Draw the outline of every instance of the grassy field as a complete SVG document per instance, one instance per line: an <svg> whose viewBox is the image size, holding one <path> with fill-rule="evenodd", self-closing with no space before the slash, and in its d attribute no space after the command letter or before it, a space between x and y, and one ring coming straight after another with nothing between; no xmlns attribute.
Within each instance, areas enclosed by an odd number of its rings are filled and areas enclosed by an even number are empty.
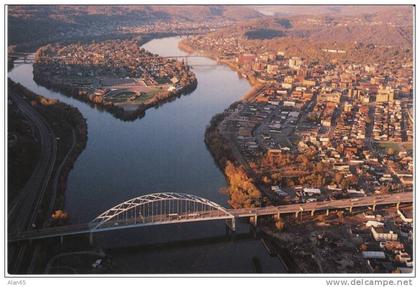
<svg viewBox="0 0 420 287"><path fill-rule="evenodd" d="M135 99L132 103L137 104L142 104L148 100L149 99L153 98L160 90L159 89L155 89L148 92L148 93L141 96Z"/></svg>

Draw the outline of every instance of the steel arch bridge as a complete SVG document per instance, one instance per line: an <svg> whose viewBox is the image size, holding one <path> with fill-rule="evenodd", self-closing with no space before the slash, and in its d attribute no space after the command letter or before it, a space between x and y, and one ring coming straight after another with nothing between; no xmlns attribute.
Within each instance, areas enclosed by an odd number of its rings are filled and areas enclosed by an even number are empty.
<svg viewBox="0 0 420 287"><path fill-rule="evenodd" d="M119 229L155 225L216 220L225 220L231 229L235 231L235 217L223 207L218 204L211 201L194 195L179 193L154 193L134 198L121 203L102 213L89 223L89 228L91 232L103 231L113 229Z"/></svg>

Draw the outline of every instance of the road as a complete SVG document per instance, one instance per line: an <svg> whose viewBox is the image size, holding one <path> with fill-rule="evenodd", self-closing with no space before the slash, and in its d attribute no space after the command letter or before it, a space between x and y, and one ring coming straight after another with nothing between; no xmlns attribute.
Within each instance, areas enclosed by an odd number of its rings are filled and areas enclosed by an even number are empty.
<svg viewBox="0 0 420 287"><path fill-rule="evenodd" d="M57 155L57 146L55 136L50 125L45 120L36 110L21 97L12 92L9 95L11 100L15 103L17 107L30 122L36 127L38 131L41 149L39 160L31 176L17 198L8 207L8 231L21 232L33 229L43 198L52 175ZM9 256L13 257L14 270L19 270L23 259L27 249L27 244L21 244L12 249L9 249Z"/></svg>
<svg viewBox="0 0 420 287"><path fill-rule="evenodd" d="M37 127L40 139L41 152L39 161L27 183L14 202L8 208L8 229L18 231L30 229L35 222L38 211L52 174L57 155L57 145L55 137L51 127L39 113L29 104L19 96L15 95L14 93L10 93L10 97L27 119Z"/></svg>
<svg viewBox="0 0 420 287"><path fill-rule="evenodd" d="M382 205L401 203L409 203L414 201L413 193L409 192L402 193L397 193L378 196L369 196L352 199L344 199L327 201L317 202L310 202L302 204L295 204L276 206L254 208L232 209L228 211L236 217L245 217L270 215L283 214L289 214L299 212L310 212L313 210L318 211L322 211L348 208L352 206L353 208L357 207L372 206L376 204L377 206Z"/></svg>

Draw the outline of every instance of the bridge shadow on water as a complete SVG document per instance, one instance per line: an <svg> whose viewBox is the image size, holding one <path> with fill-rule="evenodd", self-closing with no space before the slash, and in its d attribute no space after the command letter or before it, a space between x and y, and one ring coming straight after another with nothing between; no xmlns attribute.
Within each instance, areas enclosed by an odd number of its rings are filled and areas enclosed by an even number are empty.
<svg viewBox="0 0 420 287"><path fill-rule="evenodd" d="M112 274L147 274L226 273L282 273L286 272L281 260L274 256L270 255L261 242L258 233L247 223L241 220L237 225L237 231L233 233L227 230L223 221L214 221L210 222L201 222L182 224L172 224L114 231L95 234L93 240L93 248L103 250L111 263L106 272ZM65 239L63 248L67 253L75 243Z"/></svg>
<svg viewBox="0 0 420 287"><path fill-rule="evenodd" d="M113 262L110 273L174 273L224 273L285 272L281 263L276 257L271 257L260 241L257 233L253 231L247 223L238 224L236 233L232 233L226 229L222 221L176 225L167 225L161 229L153 228L141 231L136 234L145 236L141 244L108 248L104 247L105 253L109 255ZM146 242L152 238L152 242Z"/></svg>

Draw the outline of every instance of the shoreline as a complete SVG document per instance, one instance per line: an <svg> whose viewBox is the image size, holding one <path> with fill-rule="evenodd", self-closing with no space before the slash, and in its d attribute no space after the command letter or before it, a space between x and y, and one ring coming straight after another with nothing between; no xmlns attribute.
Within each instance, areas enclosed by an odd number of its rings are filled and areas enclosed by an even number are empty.
<svg viewBox="0 0 420 287"><path fill-rule="evenodd" d="M38 225L50 222L50 215L53 210L64 210L64 200L68 177L76 161L87 145L88 135L86 119L82 115L77 108L68 105L59 101L50 99L41 95L36 94L19 84L9 80L9 84L12 89L26 97L28 101L33 102L37 106L36 110L48 121L54 123L53 127L54 133L57 137L58 151L57 159L59 159L54 167L52 175L48 183L48 191L41 203L41 208L44 219L39 221ZM72 142L69 147L65 138L72 137ZM68 129L61 129L64 124Z"/></svg>
<svg viewBox="0 0 420 287"><path fill-rule="evenodd" d="M133 110L125 110L124 108L114 104L107 104L102 102L98 102L86 92L84 92L80 86L74 86L67 83L54 81L37 69L37 63L33 64L34 69L33 74L35 82L40 85L52 90L62 93L62 94L92 105L101 110L105 110L111 114L116 118L125 121L132 121L145 116L146 110L174 100L179 97L192 93L196 88L198 83L196 77L191 78L186 85L175 91L168 92L166 96L162 98L154 97L148 103L144 103L133 105Z"/></svg>
<svg viewBox="0 0 420 287"><path fill-rule="evenodd" d="M251 89L243 95L242 95L240 99L234 102L222 112L215 115L211 118L210 122L205 131L205 137L204 141L216 164L223 174L230 187L230 183L228 175L225 170L228 164L232 163L234 166L238 166L239 160L235 157L231 146L231 142L224 136L220 133L219 126L226 116L225 111L230 108L233 108L242 102L251 100L254 98L257 91L262 89L264 85L256 80L246 77L247 81L251 85ZM277 257L288 273L300 273L301 271L289 250L281 247L282 242L275 237L276 228L271 226L272 224L268 222L260 223L262 226L257 229L263 234L262 243L265 247L269 241L270 250L267 249L267 252L273 252L273 255ZM216 57L212 55L204 53L205 56L217 61L218 63L226 65L232 70L240 74L239 68L226 61L218 61ZM188 53L195 53L194 49L181 40L178 47ZM232 196L228 191L227 195L229 198L229 205ZM257 187L263 199L265 194Z"/></svg>
<svg viewBox="0 0 420 287"><path fill-rule="evenodd" d="M170 92L168 96L155 102L148 104L139 104L136 109L128 111L124 110L124 108L113 105L104 105L96 103L90 100L87 94L84 96L79 93L79 89L70 85L63 85L52 81L47 77L42 77L34 71L33 73L34 81L38 84L54 91L59 92L66 96L71 97L89 104L99 110L108 112L118 119L124 121L132 121L143 118L147 110L153 107L157 107L165 103L170 102L184 95L187 95L191 93L196 89L198 82L196 78L192 79L189 84L174 92ZM100 37L101 41L117 39L141 39L141 46L155 39L159 39L167 37L180 36L179 34L171 32L162 33L130 34L119 35L115 34L105 35ZM60 43L66 44L78 42L84 43L88 43L96 39L89 37L83 37L76 39L63 39L50 42L30 43L23 43L14 45L12 51L19 51L36 53L37 50L42 47L49 44ZM17 58L8 58L8 72L14 68L14 62ZM32 65L35 67L36 63Z"/></svg>
<svg viewBox="0 0 420 287"><path fill-rule="evenodd" d="M179 43L178 46L179 49L190 54L194 54L206 57L211 59L215 61L219 64L225 65L229 67L232 71L236 72L240 77L246 79L250 85L251 86L251 90L250 91L255 88L261 87L264 83L259 82L257 78L246 75L246 77L244 77L242 72L240 71L238 67L231 62L230 61L220 60L217 55L212 54L207 51L201 51L199 52L195 50L182 39ZM248 92L240 98L243 99L247 100L246 95L250 92Z"/></svg>
<svg viewBox="0 0 420 287"><path fill-rule="evenodd" d="M176 92L171 92L168 96L163 99L158 100L148 104L139 104L136 109L131 111L127 111L122 108L112 104L102 104L96 103L90 100L88 95L80 93L80 89L69 85L60 84L52 81L47 78L42 77L38 74L34 72L34 81L38 84L47 88L54 91L59 92L66 96L71 97L86 103L99 110L103 110L108 112L118 119L124 121L133 121L141 118L145 116L145 112L149 109L163 104L174 100L182 96L187 95L191 93L196 89L198 82L196 78L188 85Z"/></svg>
<svg viewBox="0 0 420 287"><path fill-rule="evenodd" d="M263 199L262 192L256 183L256 178L250 175L246 168L240 164L240 160L236 158L231 142L228 138L220 133L219 126L221 122L225 119L225 114L226 110L234 107L244 101L249 101L255 96L256 92L260 90L262 86L258 83L246 76L247 81L251 85L251 89L248 91L237 100L232 103L222 112L215 115L211 118L210 123L205 130L204 141L216 164L225 177L228 187L222 190L229 198L228 203L232 208L251 207L261 206ZM208 53L197 53L216 61L218 64L227 65L233 71L239 74L239 70L235 66L228 62L224 61L219 61L216 56ZM197 54L194 49L181 40L178 45L178 48L188 53L193 53ZM242 178L238 181L236 178Z"/></svg>
<svg viewBox="0 0 420 287"><path fill-rule="evenodd" d="M32 106L35 111L47 122L51 125L51 133L49 136L56 146L56 154L51 174L45 184L46 188L45 192L37 192L36 200L40 203L32 207L36 213L33 219L34 224L31 228L35 229L39 227L43 228L49 226L60 226L69 223L69 217L64 208L68 177L76 161L84 150L87 144L87 123L85 119L78 109L55 99L51 99L35 93L20 84L8 79L8 88L12 93L16 93ZM56 244L52 241L45 241L45 243L37 243L33 245L9 245L11 253L22 252L28 255L23 257L19 256L15 260L9 267L9 272L16 274L20 273L24 267L31 273L38 273L34 266L39 263L47 259L46 254L49 250L56 248ZM71 138L71 144L69 138Z"/></svg>

